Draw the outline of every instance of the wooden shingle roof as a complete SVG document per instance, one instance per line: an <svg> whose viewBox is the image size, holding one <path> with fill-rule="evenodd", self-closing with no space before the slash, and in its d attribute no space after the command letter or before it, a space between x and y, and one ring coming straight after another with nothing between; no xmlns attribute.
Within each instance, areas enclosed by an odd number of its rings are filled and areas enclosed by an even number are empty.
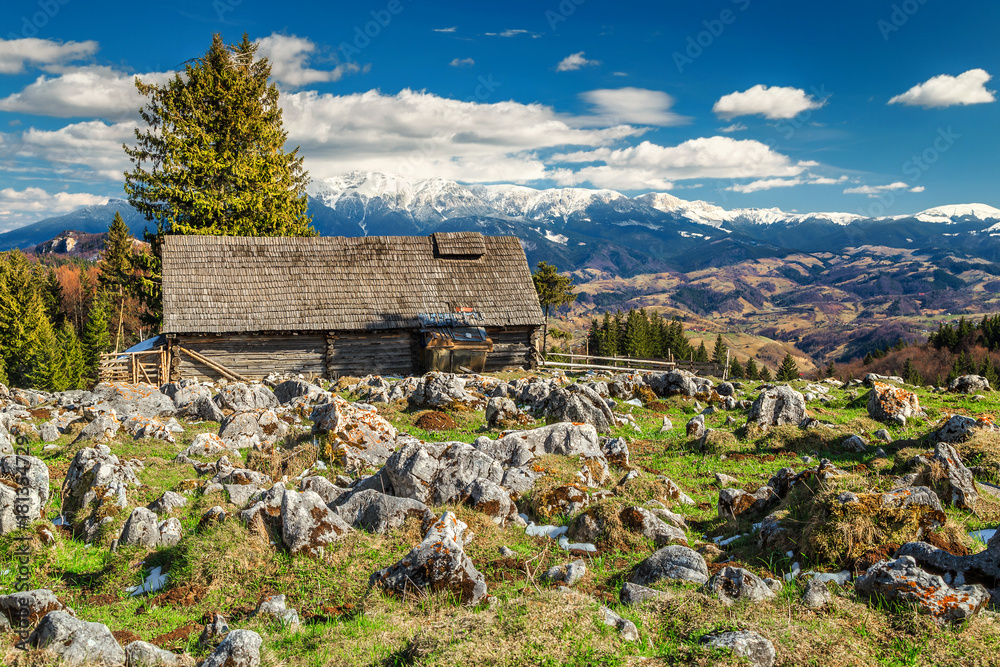
<svg viewBox="0 0 1000 667"><path fill-rule="evenodd" d="M316 331L385 329L418 327L417 313L453 312L457 308L471 308L485 316L485 326L540 326L543 319L523 249L517 237L486 237L473 231L418 237L259 237L165 236L162 252L163 331L171 333L229 333L259 331Z"/></svg>

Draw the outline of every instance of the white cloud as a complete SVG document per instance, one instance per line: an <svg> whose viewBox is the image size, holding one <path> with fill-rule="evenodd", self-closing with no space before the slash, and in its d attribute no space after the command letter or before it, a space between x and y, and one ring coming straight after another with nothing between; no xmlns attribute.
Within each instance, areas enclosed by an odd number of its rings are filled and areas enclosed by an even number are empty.
<svg viewBox="0 0 1000 667"><path fill-rule="evenodd" d="M557 113L549 106L508 101L485 103L444 98L429 93L405 90L393 95L372 91L342 96L306 91L282 96L283 117L291 145L300 145L312 178L321 179L355 170L378 170L410 175L431 175L467 182L524 182L548 177L548 169L537 152L565 146L599 147L645 131L628 125L586 129L578 119Z"/></svg>
<svg viewBox="0 0 1000 667"><path fill-rule="evenodd" d="M475 62L473 58L454 58L449 64L450 66L455 67L469 67L474 66Z"/></svg>
<svg viewBox="0 0 1000 667"><path fill-rule="evenodd" d="M748 129L746 125L740 122L738 122L719 129L719 131L727 133L731 133L741 131Z"/></svg>
<svg viewBox="0 0 1000 667"><path fill-rule="evenodd" d="M538 33L523 29L508 29L499 33L491 32L483 33L487 36L496 36L508 38L523 35L529 35L536 38L540 36Z"/></svg>
<svg viewBox="0 0 1000 667"><path fill-rule="evenodd" d="M316 50L316 46L310 39L274 33L269 36L257 40L258 56L267 58L271 65L271 76L273 80L288 87L295 88L311 84L338 81L346 74L360 71L360 67L354 63L337 64L334 68L321 70L309 67L309 62Z"/></svg>
<svg viewBox="0 0 1000 667"><path fill-rule="evenodd" d="M595 107L598 117L608 123L631 123L649 125L668 126L689 123L690 119L670 111L675 99L665 92L631 87L616 89L604 89L585 92L581 94L582 98Z"/></svg>
<svg viewBox="0 0 1000 667"><path fill-rule="evenodd" d="M800 185L831 185L843 183L847 180L847 176L843 176L836 178L807 175L804 177L785 179L777 178L756 180L745 184L735 184L729 187L725 188L726 190L745 194L750 193L778 188L799 186Z"/></svg>
<svg viewBox="0 0 1000 667"><path fill-rule="evenodd" d="M739 116L752 115L762 115L769 119L789 119L807 110L820 108L825 104L825 100L817 100L800 89L791 87L769 87L759 84L743 92L735 92L721 97L713 107L713 112L722 118L729 119Z"/></svg>
<svg viewBox="0 0 1000 667"><path fill-rule="evenodd" d="M571 164L601 162L605 164L587 166L577 170L562 168L553 174L562 186L589 182L596 186L631 190L645 188L666 188L674 180L710 178L796 177L815 162L793 162L789 157L775 151L763 143L752 140L737 140L727 137L715 136L688 140L676 146L665 147L645 141L636 146L620 149L600 148L551 156L550 162Z"/></svg>
<svg viewBox="0 0 1000 667"><path fill-rule="evenodd" d="M612 75L618 77L626 77L629 75L625 72L615 71L617 72L612 72Z"/></svg>
<svg viewBox="0 0 1000 667"><path fill-rule="evenodd" d="M925 186L917 186L910 188L909 192L916 193L920 193L925 191Z"/></svg>
<svg viewBox="0 0 1000 667"><path fill-rule="evenodd" d="M91 66L71 69L58 76L41 76L22 90L0 100L0 111L6 111L67 118L76 117L97 118L120 120L137 117L139 108L148 100L139 94L134 83L136 75L145 82L161 84L173 77L172 72L129 75L104 66Z"/></svg>
<svg viewBox="0 0 1000 667"><path fill-rule="evenodd" d="M585 52L581 51L568 56L558 63L556 70L558 72L571 71L580 69L584 67L601 65L601 61L595 60L589 60L584 57Z"/></svg>
<svg viewBox="0 0 1000 667"><path fill-rule="evenodd" d="M985 70L976 68L965 72L957 76L943 75L936 76L921 84L916 85L902 94L892 97L888 103L933 108L995 102L995 91L987 90L985 84L992 78Z"/></svg>
<svg viewBox="0 0 1000 667"><path fill-rule="evenodd" d="M106 204L109 198L87 193L77 193L59 192L51 194L38 187L29 187L20 191L10 188L0 189L0 231L6 231L43 218L70 212L82 206Z"/></svg>
<svg viewBox="0 0 1000 667"><path fill-rule="evenodd" d="M131 165L122 148L123 143L133 143L137 123L125 122L110 125L100 121L88 121L69 125L53 131L30 128L21 135L19 144L11 149L17 157L44 160L52 164L56 173L71 174L76 178L97 177L113 181L123 181L123 170Z"/></svg>
<svg viewBox="0 0 1000 667"><path fill-rule="evenodd" d="M433 32L444 33L453 33L457 31L458 27L456 25L451 27L443 28L438 28L432 29Z"/></svg>
<svg viewBox="0 0 1000 667"><path fill-rule="evenodd" d="M7 40L0 39L0 74L17 74L24 71L26 64L42 67L47 66L55 66L89 57L98 51L97 41L71 42L60 43L55 41L33 38Z"/></svg>
<svg viewBox="0 0 1000 667"><path fill-rule="evenodd" d="M866 185L848 188L843 191L844 194L863 194L872 197L876 197L884 192L906 189L911 186L903 182L894 182L889 184L872 186Z"/></svg>

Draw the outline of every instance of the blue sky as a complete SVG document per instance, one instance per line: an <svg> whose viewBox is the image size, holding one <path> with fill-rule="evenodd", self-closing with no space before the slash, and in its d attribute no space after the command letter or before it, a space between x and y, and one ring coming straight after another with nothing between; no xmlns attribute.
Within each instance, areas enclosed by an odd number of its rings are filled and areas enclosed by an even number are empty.
<svg viewBox="0 0 1000 667"><path fill-rule="evenodd" d="M804 3L731 0L668 2L583 0L489 3L378 0L371 2L276 3L253 0L207 0L154 3L89 3L82 0L4 0L0 22L0 231L121 194L122 170L129 165L120 148L138 121L133 75L159 81L205 52L215 31L233 43L246 31L273 63L292 146L300 145L313 179L325 179L354 169L390 171L413 177L438 176L463 182L515 182L535 186L607 187L631 194L657 191L725 206L898 215L946 204L977 202L998 206L995 159L1000 148L994 74L1000 71L994 33L1000 24L1000 4L925 0Z"/></svg>

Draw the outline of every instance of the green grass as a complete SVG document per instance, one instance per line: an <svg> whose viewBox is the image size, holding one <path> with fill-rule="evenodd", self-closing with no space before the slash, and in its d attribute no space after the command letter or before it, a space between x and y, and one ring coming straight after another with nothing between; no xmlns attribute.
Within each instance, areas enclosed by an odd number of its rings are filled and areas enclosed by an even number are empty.
<svg viewBox="0 0 1000 667"><path fill-rule="evenodd" d="M211 649L196 644L205 617L217 611L231 616L231 626L251 628L265 637L264 660L287 665L425 665L478 664L523 665L736 664L731 657L703 648L698 641L708 632L737 628L755 629L776 644L779 665L881 665L1000 664L995 652L1000 630L989 613L962 626L942 628L906 607L870 605L855 598L849 586L836 592L835 604L817 612L799 606L800 586L792 583L772 602L726 608L692 586L664 585L669 597L638 608L625 608L616 601L621 583L655 547L643 537L629 549L608 548L586 557L587 575L574 588L585 595L566 595L536 578L547 568L573 559L546 538L529 537L517 526L501 528L464 506L433 507L435 512L454 510L476 535L465 551L484 575L496 603L470 610L445 591L405 600L367 589L369 574L400 559L422 536L415 520L383 537L355 531L320 558L293 557L253 536L236 521L196 532L201 514L215 504L237 511L222 494L187 493L188 504L172 514L180 518L186 535L179 545L150 552L132 548L110 553L102 543L89 547L60 531L54 546L33 545L34 586L50 588L83 618L150 640L188 625L197 629L188 639L171 645L202 659ZM704 450L685 437L685 424L696 412L693 400L673 396L648 409L617 403L616 410L632 414L640 428L616 427L613 434L629 439L632 466L642 471L636 486L613 502L643 503L657 475L666 475L696 502L692 507L667 500L666 505L687 518L689 542L747 531L750 521L733 525L717 518L715 472L727 473L752 491L785 466L801 472L823 457L850 471L869 489L885 488L888 474L904 473L909 458L930 448L930 443L880 444L873 440L874 431L887 427L894 441L921 441L944 413L996 414L1000 395L991 392L984 401L916 390L929 418L890 428L868 419L863 387L830 390L830 403L810 402L809 413L835 427L805 432L793 426L743 434L744 413L720 411L706 417L706 425L717 432ZM215 431L216 424L188 425L175 444L118 436L110 447L119 458L145 460L140 487L129 492L130 506L144 505L196 476L190 466L171 461L200 432ZM482 435L499 436L485 427L482 411L447 410L457 427L440 433L415 428L420 413L399 405L377 407L396 428L427 441L472 441ZM738 540L725 548L727 555L759 573L783 573L795 559L806 569L835 565L760 551L755 536ZM306 623L297 632L246 614L265 596L282 592ZM33 445L53 472L49 518L58 513L58 488L77 447L68 434L48 453ZM630 645L597 619L598 601L636 624L643 640ZM129 599L123 589L139 582L157 564L171 575L163 594ZM947 509L948 520L971 530L1000 524L1000 512ZM1000 447L985 439L965 446L962 453L970 464L1000 463ZM567 459L541 461L553 484L570 479L581 462ZM844 454L837 445L852 432L872 443L866 454ZM0 648L14 664L39 664L43 657L11 650L9 634ZM0 537L0 572L10 568L13 536ZM11 573L0 575L0 589L9 589L15 581ZM659 433L664 415L674 423L671 432ZM500 558L500 545L514 550L515 559ZM881 444L889 458L876 460L873 451ZM570 526L575 516L561 516L554 523ZM756 383L746 383L746 397L754 398ZM613 469L611 486L625 473ZM192 593L182 602L169 597Z"/></svg>

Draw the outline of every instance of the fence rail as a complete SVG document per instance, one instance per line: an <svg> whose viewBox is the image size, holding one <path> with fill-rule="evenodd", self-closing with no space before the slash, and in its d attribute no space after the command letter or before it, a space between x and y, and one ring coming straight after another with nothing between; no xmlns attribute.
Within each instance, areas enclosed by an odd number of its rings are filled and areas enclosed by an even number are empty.
<svg viewBox="0 0 1000 667"><path fill-rule="evenodd" d="M135 383L144 382L158 386L166 382L169 373L166 349L158 349L138 352L126 352L102 354L100 358L99 373L99 380L103 382L122 382Z"/></svg>
<svg viewBox="0 0 1000 667"><path fill-rule="evenodd" d="M705 374L725 379L727 369L713 362L703 362L688 360L678 360L668 361L652 359L625 357L606 357L565 353L556 353L550 352L547 359L541 361L540 365L544 367L561 368L572 370L605 370L623 372L638 372L661 371L676 369L688 370L697 374ZM603 364L589 363L592 361L608 362Z"/></svg>

